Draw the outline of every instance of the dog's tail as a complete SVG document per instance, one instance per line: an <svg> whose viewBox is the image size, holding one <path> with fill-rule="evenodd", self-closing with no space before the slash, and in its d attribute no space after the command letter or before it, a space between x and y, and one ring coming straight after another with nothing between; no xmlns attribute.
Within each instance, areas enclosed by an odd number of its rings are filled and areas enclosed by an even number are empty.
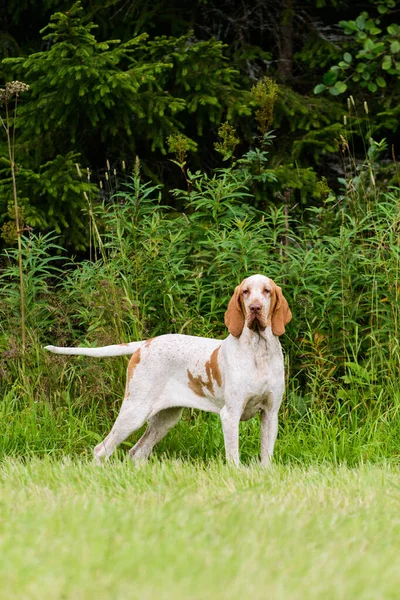
<svg viewBox="0 0 400 600"><path fill-rule="evenodd" d="M44 349L57 354L70 355L82 355L94 357L106 357L127 355L131 355L140 348L143 342L131 342L129 343L105 346L96 348L88 347L59 347L51 345L44 346Z"/></svg>

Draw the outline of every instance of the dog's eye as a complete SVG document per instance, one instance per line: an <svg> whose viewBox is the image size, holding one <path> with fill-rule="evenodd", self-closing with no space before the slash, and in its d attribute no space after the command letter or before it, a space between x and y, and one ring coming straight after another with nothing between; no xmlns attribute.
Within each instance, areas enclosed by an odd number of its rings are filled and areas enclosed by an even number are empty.
<svg viewBox="0 0 400 600"><path fill-rule="evenodd" d="M248 289L244 289L246 290L243 290L243 295L248 295L249 294L249 290Z"/></svg>
<svg viewBox="0 0 400 600"><path fill-rule="evenodd" d="M266 288L264 288L263 292L266 294L270 294L270 290Z"/></svg>

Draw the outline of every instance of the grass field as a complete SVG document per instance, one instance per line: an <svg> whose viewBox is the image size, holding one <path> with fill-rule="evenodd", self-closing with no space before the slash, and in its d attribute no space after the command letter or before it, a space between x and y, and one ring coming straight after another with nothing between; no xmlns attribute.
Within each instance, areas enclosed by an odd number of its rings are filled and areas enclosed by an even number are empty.
<svg viewBox="0 0 400 600"><path fill-rule="evenodd" d="M244 598L263 599L361 599L398 598L400 585L400 486L398 468L389 464L363 465L355 469L328 465L304 467L275 465L267 472L251 465L237 470L217 461L198 463L156 459L139 468L126 461L113 461L105 467L97 468L84 460L31 459L26 462L6 458L1 465L0 586L2 598L41 599L228 599Z"/></svg>

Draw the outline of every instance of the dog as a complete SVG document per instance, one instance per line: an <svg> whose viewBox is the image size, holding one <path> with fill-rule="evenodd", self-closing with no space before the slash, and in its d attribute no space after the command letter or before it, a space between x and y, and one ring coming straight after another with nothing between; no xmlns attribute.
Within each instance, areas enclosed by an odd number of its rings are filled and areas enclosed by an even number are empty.
<svg viewBox="0 0 400 600"><path fill-rule="evenodd" d="M261 465L268 466L272 457L278 429L278 413L282 400L285 384L283 355L279 338L285 331L285 327L293 316L280 288L271 278L258 274L246 278L236 287L225 314L225 323L229 332L228 337L222 340L179 334L168 334L146 340L96 348L45 346L46 350L59 354L101 357L131 355L128 366L124 399L118 416L109 434L94 450L94 458L97 463L109 457L118 445L148 421L147 430L128 454L135 460L147 460L153 448L179 420L184 407L195 408L219 414L221 420L227 461L239 466L239 421L252 418L260 412L261 428Z"/></svg>

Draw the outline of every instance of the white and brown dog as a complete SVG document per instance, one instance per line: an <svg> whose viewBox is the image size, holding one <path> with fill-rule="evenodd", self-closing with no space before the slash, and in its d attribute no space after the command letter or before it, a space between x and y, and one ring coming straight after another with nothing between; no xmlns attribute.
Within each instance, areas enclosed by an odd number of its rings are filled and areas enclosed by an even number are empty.
<svg viewBox="0 0 400 600"><path fill-rule="evenodd" d="M272 456L278 428L278 414L284 391L284 362L279 338L285 331L285 326L291 319L291 312L279 286L266 276L254 275L245 279L235 290L225 314L225 322L230 334L226 339L221 340L177 334L169 334L142 341L96 348L69 348L46 346L47 350L59 354L94 356L98 357L132 355L128 365L125 394L120 412L109 434L93 451L97 462L109 457L116 447L148 420L147 430L130 451L130 455L134 460L147 459L153 448L179 420L184 406L218 413L221 419L227 460L239 465L239 421L251 419L259 411L261 416L261 463L267 466Z"/></svg>

